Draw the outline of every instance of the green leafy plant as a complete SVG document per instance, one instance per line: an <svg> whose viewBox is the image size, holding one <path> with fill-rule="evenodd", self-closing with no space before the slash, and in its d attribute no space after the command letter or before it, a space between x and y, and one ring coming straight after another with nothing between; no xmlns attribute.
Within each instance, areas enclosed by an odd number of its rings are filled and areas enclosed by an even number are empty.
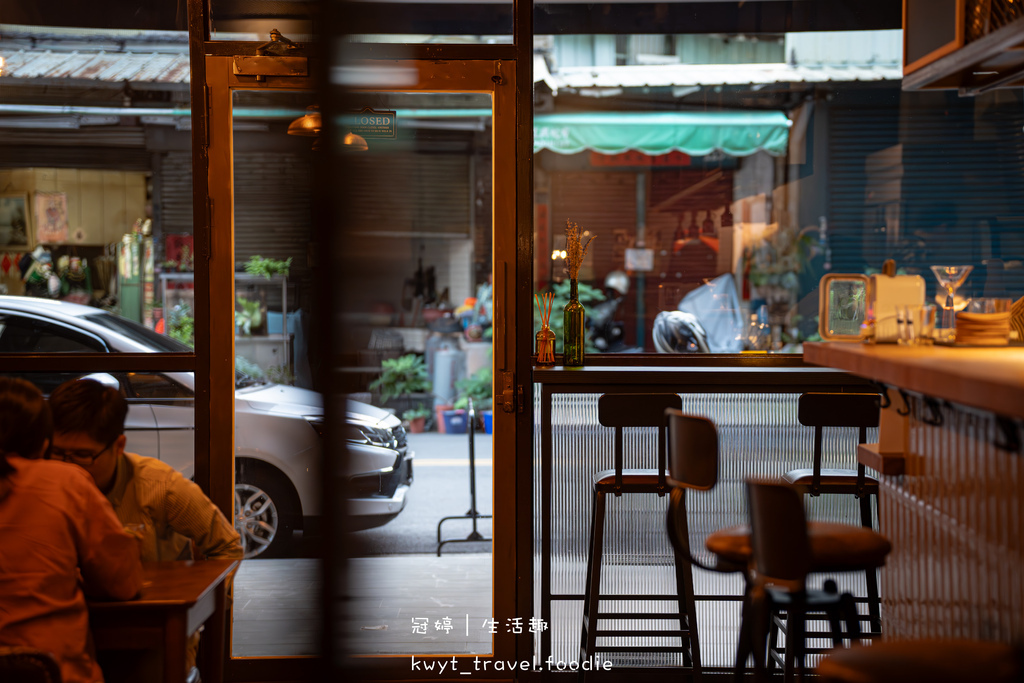
<svg viewBox="0 0 1024 683"><path fill-rule="evenodd" d="M379 393L382 402L408 394L427 392L431 390L432 386L428 376L425 362L423 357L415 354L407 354L395 359L386 359L382 361L382 374L369 385L370 390Z"/></svg>
<svg viewBox="0 0 1024 683"><path fill-rule="evenodd" d="M549 327L555 335L555 352L559 354L562 350L564 321L563 310L569 300L570 284L569 279L555 285L550 290L556 295L553 300L551 318L549 322ZM600 290L581 282L578 286L579 301L586 307L590 304L602 302L606 298ZM534 333L540 330L541 326L540 312L534 306ZM597 348L591 344L589 332L586 341L586 352L598 352Z"/></svg>
<svg viewBox="0 0 1024 683"><path fill-rule="evenodd" d="M431 411L424 407L418 407L406 410L402 414L402 419L409 421L421 418L425 418L430 417Z"/></svg>
<svg viewBox="0 0 1024 683"><path fill-rule="evenodd" d="M194 348L194 320L190 306L182 302L172 307L168 315L167 333L170 337L188 345Z"/></svg>
<svg viewBox="0 0 1024 683"><path fill-rule="evenodd" d="M244 376L240 379L247 379L261 381L266 379L264 371L254 362L240 355L236 355L235 362L236 382L239 380L238 375Z"/></svg>
<svg viewBox="0 0 1024 683"><path fill-rule="evenodd" d="M235 311L235 321L238 332L244 335L251 335L254 328L259 328L263 321L261 302L257 300L249 300L242 296L238 296L236 299L241 309Z"/></svg>
<svg viewBox="0 0 1024 683"><path fill-rule="evenodd" d="M456 388L459 392L459 396L453 405L454 409L468 409L469 398L473 400L474 408L478 410L487 408L491 405L492 397L492 373L489 365L481 368L471 376L457 381Z"/></svg>
<svg viewBox="0 0 1024 683"><path fill-rule="evenodd" d="M291 370L285 366L279 365L273 365L266 368L266 379L270 382L283 385L294 385L295 377Z"/></svg>
<svg viewBox="0 0 1024 683"><path fill-rule="evenodd" d="M286 277L289 275L292 258L285 260L278 260L270 258L264 258L259 255L253 255L244 265L245 272L251 275L262 276L268 279L273 276L279 274Z"/></svg>

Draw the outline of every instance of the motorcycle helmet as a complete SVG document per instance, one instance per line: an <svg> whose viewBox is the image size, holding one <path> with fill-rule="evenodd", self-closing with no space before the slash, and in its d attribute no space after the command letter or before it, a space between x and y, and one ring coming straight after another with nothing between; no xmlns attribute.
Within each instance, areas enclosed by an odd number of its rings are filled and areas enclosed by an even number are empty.
<svg viewBox="0 0 1024 683"><path fill-rule="evenodd" d="M652 335L656 350L660 353L710 353L706 338L706 332L694 314L678 311L663 311L657 315L654 322Z"/></svg>
<svg viewBox="0 0 1024 683"><path fill-rule="evenodd" d="M605 289L610 289L618 292L620 296L625 296L629 290L629 276L623 271L619 270L615 270L608 273L604 281L604 285Z"/></svg>

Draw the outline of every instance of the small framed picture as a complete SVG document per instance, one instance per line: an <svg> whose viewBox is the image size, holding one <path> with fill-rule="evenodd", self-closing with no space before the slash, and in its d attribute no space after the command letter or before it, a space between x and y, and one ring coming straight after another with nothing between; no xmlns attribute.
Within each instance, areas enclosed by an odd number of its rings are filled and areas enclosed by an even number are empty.
<svg viewBox="0 0 1024 683"><path fill-rule="evenodd" d="M34 245L33 233L30 215L29 196L27 192L0 193L0 249L7 250L30 250Z"/></svg>
<svg viewBox="0 0 1024 683"><path fill-rule="evenodd" d="M69 238L67 195L63 192L35 192L35 208L36 238L39 243L56 244L67 242Z"/></svg>

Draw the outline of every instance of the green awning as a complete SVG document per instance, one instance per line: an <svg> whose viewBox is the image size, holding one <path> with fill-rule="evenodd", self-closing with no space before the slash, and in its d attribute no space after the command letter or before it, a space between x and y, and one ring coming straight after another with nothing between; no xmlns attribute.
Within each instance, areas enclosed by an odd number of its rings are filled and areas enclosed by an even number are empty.
<svg viewBox="0 0 1024 683"><path fill-rule="evenodd" d="M680 151L693 156L703 156L717 150L736 157L748 156L760 150L774 156L784 156L787 147L790 121L782 111L757 111L753 112L598 112L537 115L534 120L534 151L546 149L562 154L573 154L588 150L606 154L617 154L632 150L651 155Z"/></svg>

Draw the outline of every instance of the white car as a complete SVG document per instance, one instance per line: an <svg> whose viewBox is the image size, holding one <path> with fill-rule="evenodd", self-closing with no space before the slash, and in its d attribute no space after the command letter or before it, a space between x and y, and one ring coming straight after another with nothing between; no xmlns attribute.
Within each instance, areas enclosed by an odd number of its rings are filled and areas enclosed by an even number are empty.
<svg viewBox="0 0 1024 683"><path fill-rule="evenodd" d="M235 411L235 524L242 537L247 557L280 555L287 547L295 529L314 530L321 514L319 469L323 428L323 404L320 394L306 389L267 383L236 374ZM188 352L189 347L143 326L100 309L70 303L27 297L0 296L0 353L99 352ZM357 528L377 526L393 519L403 508L412 478L411 462L415 454L409 451L401 421L390 412L349 400L346 411L348 452L343 472L347 480L350 518ZM118 388L127 398L130 410L126 421L127 451L162 459L191 479L194 469L194 379L192 373L137 372L85 375ZM16 373L34 383L46 394L77 373Z"/></svg>

